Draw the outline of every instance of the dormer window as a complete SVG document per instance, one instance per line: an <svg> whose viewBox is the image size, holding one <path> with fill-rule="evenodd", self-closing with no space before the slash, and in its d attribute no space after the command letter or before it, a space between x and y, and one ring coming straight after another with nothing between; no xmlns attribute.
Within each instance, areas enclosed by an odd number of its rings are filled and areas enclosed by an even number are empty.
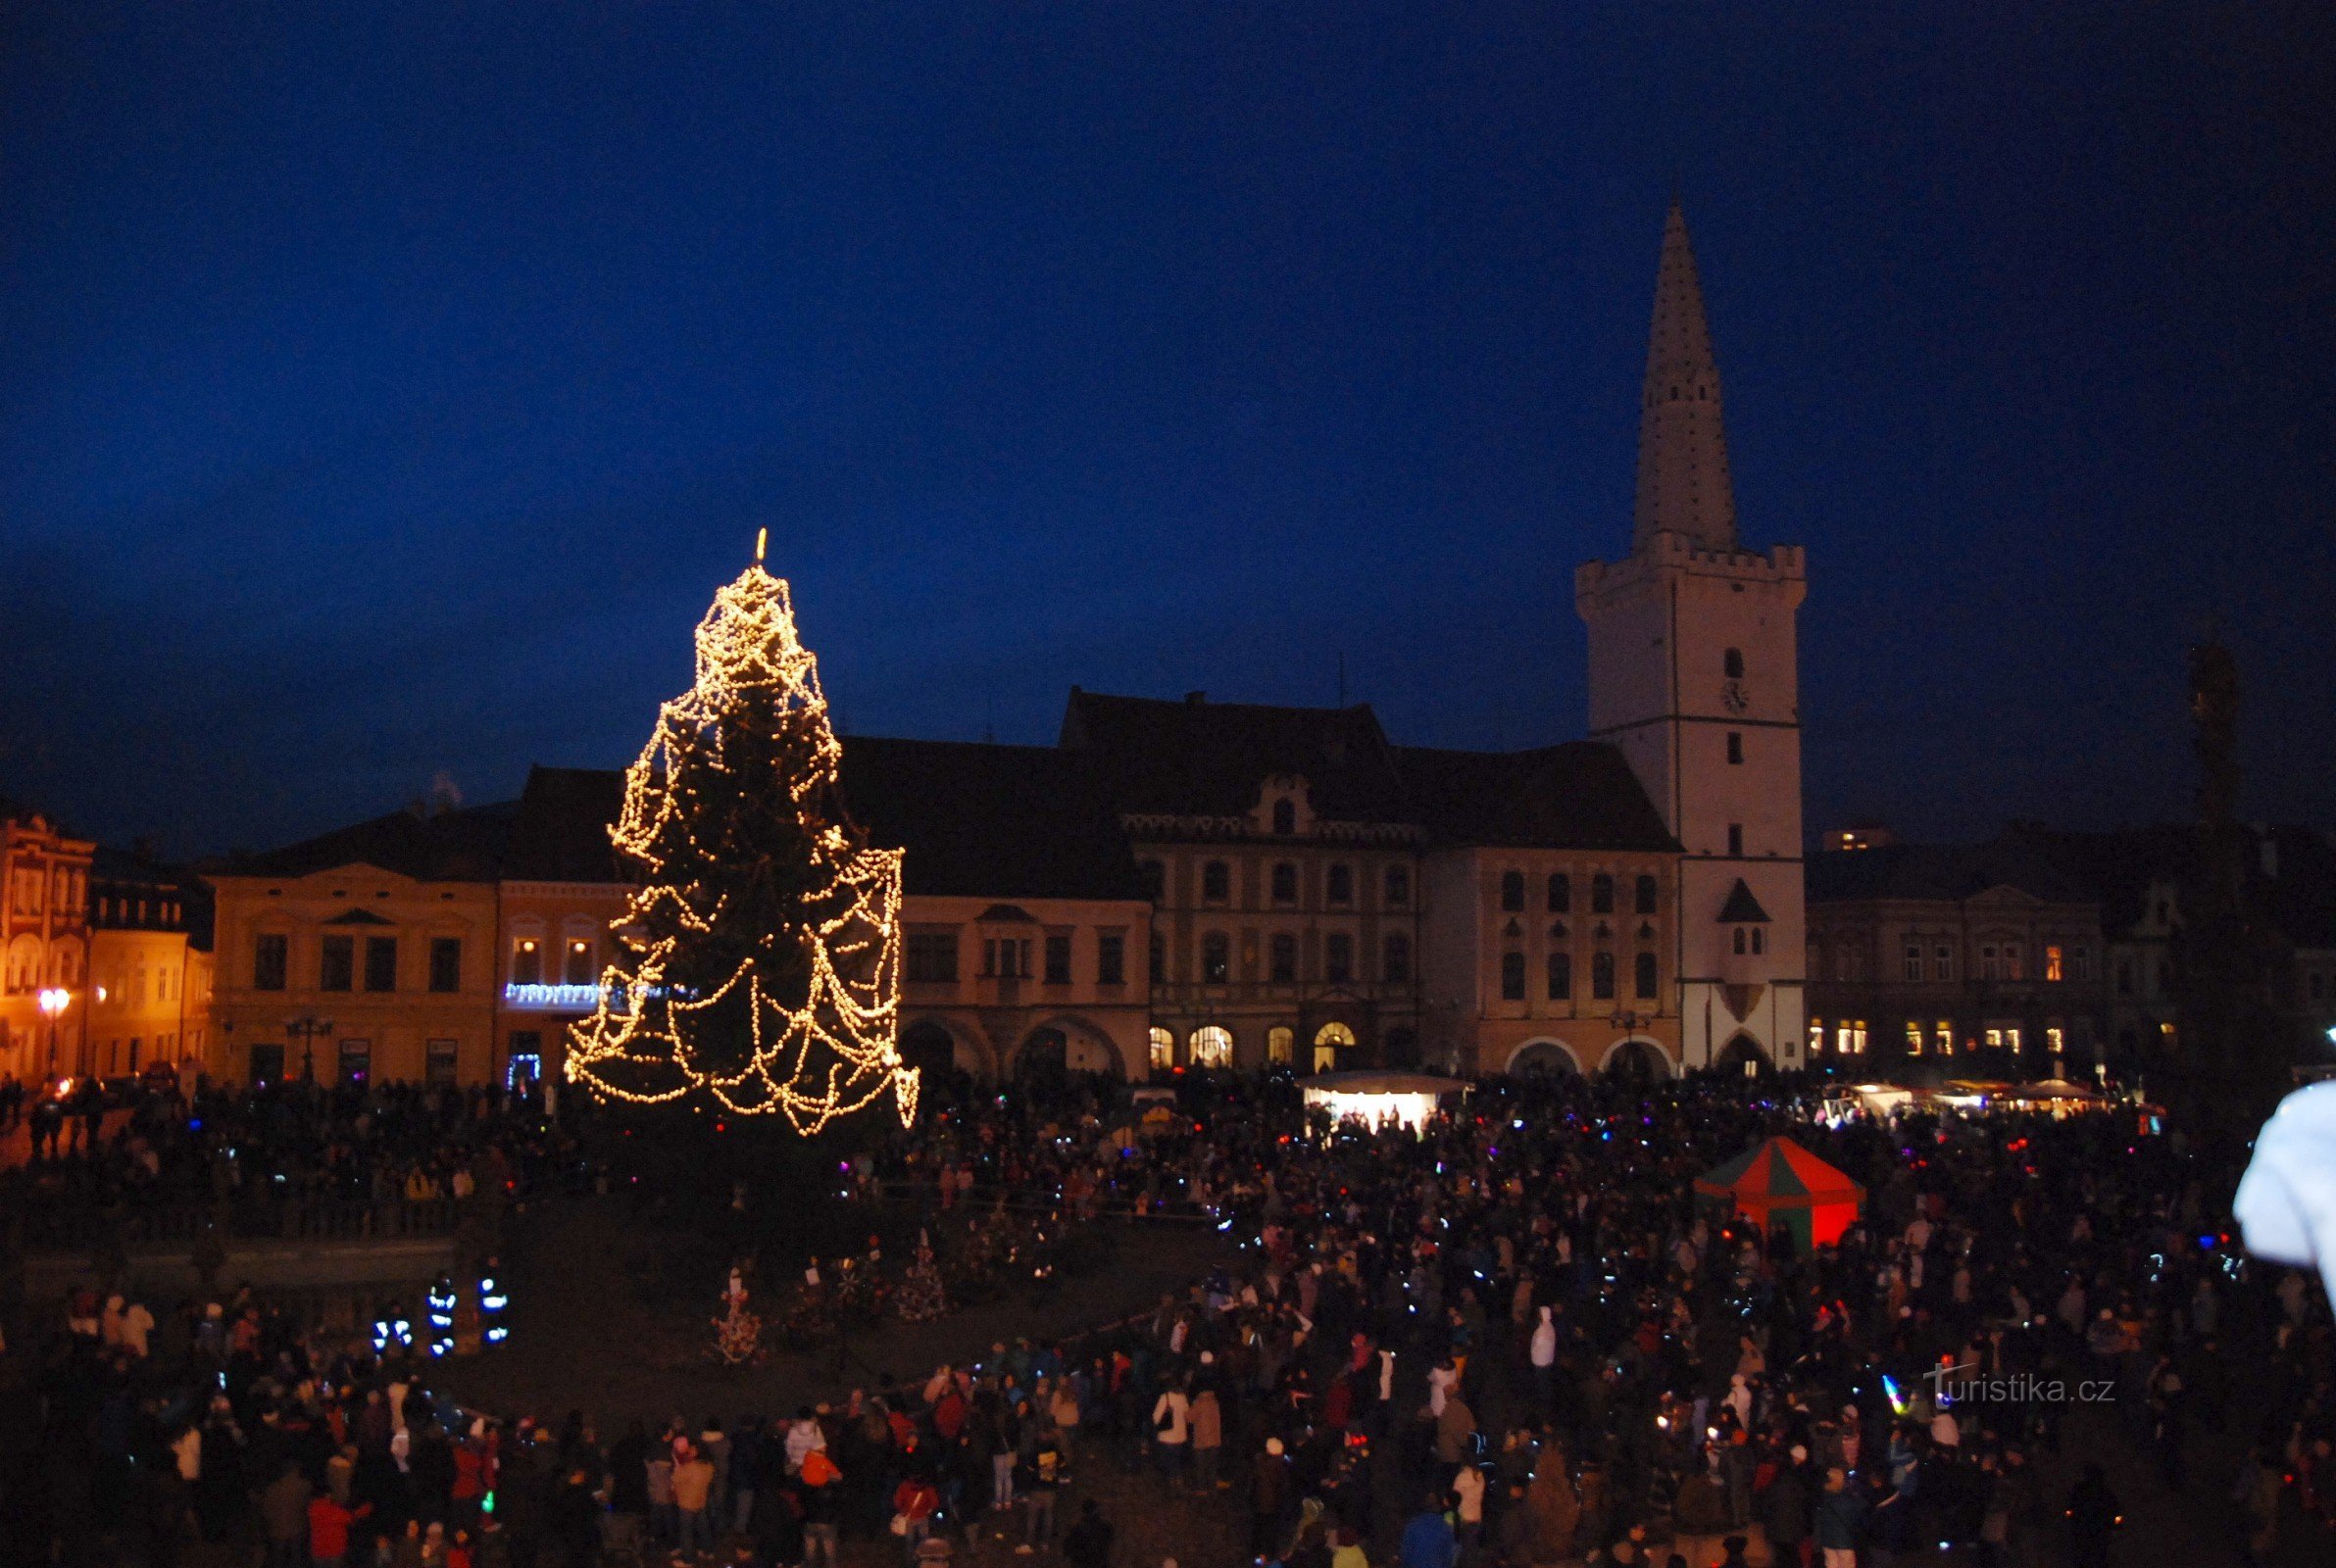
<svg viewBox="0 0 2336 1568"><path fill-rule="evenodd" d="M1295 808L1292 801L1285 797L1275 800L1271 809L1271 832L1277 836L1290 836L1295 833L1296 823Z"/></svg>

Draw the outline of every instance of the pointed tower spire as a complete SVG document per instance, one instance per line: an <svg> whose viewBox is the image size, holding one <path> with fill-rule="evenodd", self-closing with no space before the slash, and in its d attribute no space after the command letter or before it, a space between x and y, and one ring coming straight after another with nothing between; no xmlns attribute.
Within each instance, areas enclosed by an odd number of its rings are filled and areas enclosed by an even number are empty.
<svg viewBox="0 0 2336 1568"><path fill-rule="evenodd" d="M1722 425L1720 386L1685 218L1675 197L1665 220L1643 394L1633 537L1633 552L1646 551L1657 532L1676 532L1703 550L1734 550L1737 546L1735 513Z"/></svg>

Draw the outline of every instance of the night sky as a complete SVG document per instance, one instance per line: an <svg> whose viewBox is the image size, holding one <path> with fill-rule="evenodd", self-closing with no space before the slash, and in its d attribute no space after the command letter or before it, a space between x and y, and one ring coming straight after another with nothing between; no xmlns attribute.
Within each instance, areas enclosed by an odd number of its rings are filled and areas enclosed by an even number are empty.
<svg viewBox="0 0 2336 1568"><path fill-rule="evenodd" d="M1745 539L1809 549L1802 639L1810 827L1881 818L1912 834L1981 834L2009 815L2093 826L2188 810L2183 649L2214 616L2243 667L2249 815L2328 823L2336 755L2336 26L2326 6L1075 4L114 7L37 0L0 12L0 787L111 840L150 833L180 855L275 844L399 806L447 773L472 803L510 796L530 762L619 766L688 673L688 629L766 525L846 728L869 733L1051 742L1068 687L1302 704L1368 699L1399 741L1511 747L1578 737L1585 708L1573 564L1627 548L1640 369L1665 202L1684 196L1715 327Z"/></svg>

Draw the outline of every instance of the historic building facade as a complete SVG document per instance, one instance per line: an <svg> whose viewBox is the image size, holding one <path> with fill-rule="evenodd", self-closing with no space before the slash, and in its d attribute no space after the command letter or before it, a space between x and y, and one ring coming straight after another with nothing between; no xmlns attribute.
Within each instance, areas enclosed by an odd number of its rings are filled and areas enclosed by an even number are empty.
<svg viewBox="0 0 2336 1568"><path fill-rule="evenodd" d="M1928 1060L1949 1076L1979 1078L2089 1072L2097 1060L2110 992L2099 898L2013 836L1977 846L1902 845L1819 854L1809 865L1810 1056L1813 1063L1887 1075L1914 1060Z"/></svg>
<svg viewBox="0 0 2336 1568"><path fill-rule="evenodd" d="M87 1073L88 876L96 845L71 836L38 811L0 801L0 1073L30 1083Z"/></svg>
<svg viewBox="0 0 2336 1568"><path fill-rule="evenodd" d="M1310 709L1071 693L1053 748L848 738L841 772L847 805L876 844L905 850L903 1053L988 1078L1061 1066L1138 1075L1199 1067L1314 1071L1369 1064L1664 1073L1721 1063L1802 1065L1804 935L1795 617L1806 583L1798 548L1746 551L1737 539L1715 361L1683 218L1666 221L1642 402L1636 515L1629 555L1578 568L1574 600L1590 638L1590 740L1515 753L1443 751L1395 745L1367 706ZM557 1073L565 1028L593 1005L627 892L606 837L622 786L616 772L536 769L521 802L438 818L394 817L225 869L219 886L222 1042L236 1071L288 1070L287 1023L331 1012L338 1060L400 1076ZM401 966L439 951L464 955L447 989L352 987L353 942L393 944Z"/></svg>
<svg viewBox="0 0 2336 1568"><path fill-rule="evenodd" d="M209 1035L212 981L209 898L201 886L189 887L178 868L159 863L148 854L99 848L91 863L87 902L90 953L87 1005L88 1070L105 1077L133 1075L158 1065L203 1067Z"/></svg>

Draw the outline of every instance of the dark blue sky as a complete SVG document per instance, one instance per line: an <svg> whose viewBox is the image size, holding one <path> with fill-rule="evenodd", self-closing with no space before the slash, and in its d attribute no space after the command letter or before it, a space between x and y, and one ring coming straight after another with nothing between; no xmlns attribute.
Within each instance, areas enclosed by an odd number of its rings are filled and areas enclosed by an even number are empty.
<svg viewBox="0 0 2336 1568"><path fill-rule="evenodd" d="M0 16L0 784L109 837L151 831L179 853L278 842L406 801L445 769L474 801L514 792L528 761L620 764L688 671L688 628L765 525L849 728L921 736L1051 740L1067 687L1326 703L1339 660L1401 740L1511 747L1581 733L1583 658L1570 568L1626 547L1640 366L1665 197L1684 192L1715 322L1745 537L1809 547L1802 670L1811 826L1876 815L1915 832L1981 832L2009 813L2085 825L2186 810L2183 645L2214 613L2243 662L2251 812L2327 822L2335 763L2336 77L2327 6L1529 5L404 5L124 10L38 0Z"/></svg>

